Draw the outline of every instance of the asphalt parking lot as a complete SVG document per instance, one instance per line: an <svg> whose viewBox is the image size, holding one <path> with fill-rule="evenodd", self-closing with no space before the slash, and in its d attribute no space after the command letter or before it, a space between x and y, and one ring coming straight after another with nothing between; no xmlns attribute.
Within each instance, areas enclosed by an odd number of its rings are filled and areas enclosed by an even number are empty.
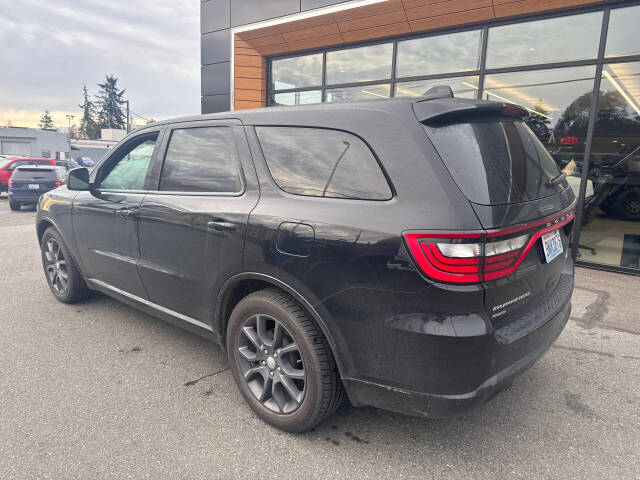
<svg viewBox="0 0 640 480"><path fill-rule="evenodd" d="M259 421L244 403L234 383L221 350L202 339L96 293L88 302L71 306L58 303L50 293L42 272L34 227L35 209L10 212L6 196L0 197L0 236L3 251L0 293L0 478L225 478L396 478L640 478L640 278L578 268L572 320L555 345L533 368L489 404L461 418L445 420L418 419L373 409L347 407L314 431L299 436L280 432Z"/></svg>

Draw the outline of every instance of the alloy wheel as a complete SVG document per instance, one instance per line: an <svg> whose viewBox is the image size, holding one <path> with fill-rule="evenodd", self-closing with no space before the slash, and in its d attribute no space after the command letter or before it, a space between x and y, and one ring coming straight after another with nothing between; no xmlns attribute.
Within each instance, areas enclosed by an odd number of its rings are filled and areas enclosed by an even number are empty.
<svg viewBox="0 0 640 480"><path fill-rule="evenodd" d="M636 215L640 214L640 200L629 200L626 205L627 214Z"/></svg>
<svg viewBox="0 0 640 480"><path fill-rule="evenodd" d="M49 238L46 243L46 249L45 253L46 261L46 272L53 287L57 293L62 294L66 293L69 283L66 259L57 241L53 238Z"/></svg>
<svg viewBox="0 0 640 480"><path fill-rule="evenodd" d="M248 388L254 396L264 407L273 412L281 414L289 414L295 411L301 404L304 398L306 379L304 364L301 353L298 346L289 332L278 320L271 316L264 314L257 314L246 319L239 334L237 351L235 356L241 373Z"/></svg>

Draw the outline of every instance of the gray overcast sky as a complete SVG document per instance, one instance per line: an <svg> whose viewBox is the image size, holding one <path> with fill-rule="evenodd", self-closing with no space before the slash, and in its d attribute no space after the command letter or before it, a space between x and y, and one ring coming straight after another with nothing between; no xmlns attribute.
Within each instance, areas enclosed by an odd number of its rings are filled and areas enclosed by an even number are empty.
<svg viewBox="0 0 640 480"><path fill-rule="evenodd" d="M126 89L132 110L141 115L158 119L200 112L200 87L199 0L0 0L0 125L6 125L9 119L13 125L34 126L43 110L53 110L56 126L66 126L65 113L79 114L82 87L85 83L92 95L97 91L96 83L104 81L105 74L115 74L119 79L119 86Z"/></svg>

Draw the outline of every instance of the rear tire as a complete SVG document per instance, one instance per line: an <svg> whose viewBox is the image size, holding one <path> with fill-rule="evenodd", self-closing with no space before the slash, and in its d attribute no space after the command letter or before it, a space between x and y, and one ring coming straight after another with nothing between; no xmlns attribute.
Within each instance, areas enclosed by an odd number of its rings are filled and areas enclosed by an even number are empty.
<svg viewBox="0 0 640 480"><path fill-rule="evenodd" d="M18 203L13 201L10 201L9 204L11 210L14 211L19 211L21 207L22 206Z"/></svg>
<svg viewBox="0 0 640 480"><path fill-rule="evenodd" d="M251 294L240 301L231 314L227 330L227 348L229 364L236 383L247 403L261 419L280 429L291 432L300 432L310 429L332 415L343 402L345 394L330 347L321 331L292 297L276 289L265 289Z"/></svg>
<svg viewBox="0 0 640 480"><path fill-rule="evenodd" d="M41 251L42 261L46 279L51 290L55 297L60 301L64 303L75 303L88 297L90 291L81 275L73 258L64 244L60 235L54 227L48 227L44 233L41 242Z"/></svg>

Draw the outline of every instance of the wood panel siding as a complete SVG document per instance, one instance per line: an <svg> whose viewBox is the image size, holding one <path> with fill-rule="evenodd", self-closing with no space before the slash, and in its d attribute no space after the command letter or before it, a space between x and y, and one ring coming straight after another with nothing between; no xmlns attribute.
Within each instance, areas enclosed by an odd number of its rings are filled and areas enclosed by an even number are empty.
<svg viewBox="0 0 640 480"><path fill-rule="evenodd" d="M357 42L387 38L409 33L425 32L457 26L480 24L487 21L583 6L610 3L614 0L388 0L383 2L238 33L234 35L234 109L262 107L266 105L266 56L295 52Z"/></svg>

